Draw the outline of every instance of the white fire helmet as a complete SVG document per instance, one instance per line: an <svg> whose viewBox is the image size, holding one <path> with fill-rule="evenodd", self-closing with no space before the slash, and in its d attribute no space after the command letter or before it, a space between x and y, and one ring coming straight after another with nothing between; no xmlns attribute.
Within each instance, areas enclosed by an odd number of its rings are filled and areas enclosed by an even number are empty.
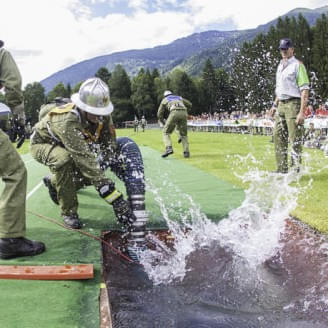
<svg viewBox="0 0 328 328"><path fill-rule="evenodd" d="M165 90L164 93L164 97L165 97L172 94L173 93L169 90Z"/></svg>
<svg viewBox="0 0 328 328"><path fill-rule="evenodd" d="M84 111L92 114L102 116L106 116L110 114L114 109L113 105L110 100L110 95L108 86L100 79L95 77L87 80L80 86L79 92L72 95L71 98L72 102L79 108Z"/></svg>

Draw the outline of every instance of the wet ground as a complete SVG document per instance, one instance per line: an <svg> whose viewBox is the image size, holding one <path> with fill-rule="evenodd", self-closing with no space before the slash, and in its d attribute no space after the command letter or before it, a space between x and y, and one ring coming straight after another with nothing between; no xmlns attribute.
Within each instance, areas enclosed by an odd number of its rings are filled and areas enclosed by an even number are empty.
<svg viewBox="0 0 328 328"><path fill-rule="evenodd" d="M244 259L237 258L228 250L213 242L212 246L193 252L188 259L188 271L182 282L154 286L140 265L130 264L104 246L104 276L107 286L112 314L113 327L126 328L222 328L272 328L323 328L328 326L328 238L320 235L294 220L287 220L285 231L281 238L281 249L277 254L255 269L249 267ZM117 231L105 235L105 239L116 247L120 246L121 240Z"/></svg>

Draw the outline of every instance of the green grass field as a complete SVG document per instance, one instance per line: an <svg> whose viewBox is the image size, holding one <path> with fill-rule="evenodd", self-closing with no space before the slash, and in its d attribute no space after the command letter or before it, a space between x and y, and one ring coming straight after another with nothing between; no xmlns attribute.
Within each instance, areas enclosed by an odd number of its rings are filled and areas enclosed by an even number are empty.
<svg viewBox="0 0 328 328"><path fill-rule="evenodd" d="M234 173L243 173L250 167L259 166L261 170L266 170L271 171L275 170L275 162L273 149L273 145L270 141L272 137L246 135L203 132L189 132L191 158L185 160L182 155L182 146L177 143L177 135L174 133L172 137L174 150L174 157L237 186L245 189L248 186L239 179ZM328 233L328 203L327 199L328 159L324 157L323 152L318 150L314 150L304 149L304 161L310 170L310 174L303 174L300 185L305 186L312 180L311 186L306 191L300 195L297 208L291 214L321 232ZM143 132L134 133L132 129L117 129L117 136L130 136L139 146L147 146L159 151L164 151L164 147L162 139L162 132L159 130L147 130ZM255 160L248 160L246 165L242 165L239 156L245 157L250 153ZM27 141L19 151L23 154L28 152L28 144Z"/></svg>
<svg viewBox="0 0 328 328"><path fill-rule="evenodd" d="M88 328L99 327L99 287L101 279L101 250L100 243L92 238L73 231L69 231L35 215L35 213L61 221L58 207L52 203L42 181L43 176L49 173L48 168L32 159L29 150L29 143L25 142L19 150L28 172L27 205L27 238L44 241L48 250L37 257L27 257L1 261L6 265L45 265L93 263L95 271L95 278L87 281L40 281L0 279L0 306L1 327L26 328L34 327L65 328L75 327ZM187 196L192 196L192 200L210 220L219 220L227 216L231 209L237 208L244 199L244 190L248 185L234 174L248 171L249 167L256 167L263 171L275 169L273 154L273 145L270 141L270 137L215 133L196 132L189 134L190 142L191 158L185 160L182 155L182 146L177 143L177 135L173 135L174 154L167 159L162 159L159 154L164 151L161 131L157 130L135 133L131 129L117 130L118 136L129 136L141 146L146 172L157 193L147 192L147 210L150 214L149 226L165 227L157 197L168 203L169 218L175 218L171 212L182 208L184 214L191 203ZM312 180L312 184L299 199L299 205L292 214L316 229L328 233L328 204L326 195L328 171L328 161L319 150L305 151L305 161L313 173L302 175L301 183L304 187ZM98 195L95 189L91 187L79 191L79 213L85 225L83 229L94 235L98 235L112 227L116 227L116 219L113 211ZM166 188L167 182L174 181L174 189ZM121 182L116 180L118 190L125 190ZM4 184L0 182L0 192Z"/></svg>
<svg viewBox="0 0 328 328"><path fill-rule="evenodd" d="M244 172L250 167L260 166L261 170L275 171L275 163L273 145L270 141L272 137L235 134L231 134L204 132L190 132L189 135L191 158L185 160L182 155L182 146L177 143L177 134L172 134L173 146L175 152L173 156L189 164L242 188L248 188L235 174ZM291 214L312 227L322 232L328 233L328 209L327 192L328 170L328 159L324 157L323 152L319 150L304 149L304 161L310 170L310 174L304 174L301 180L301 186L306 186L312 180L311 187L307 188L305 193L300 195L297 208ZM129 136L139 144L150 147L159 151L164 151L161 131L157 130L147 130L143 132L134 133L132 129L117 130L117 136ZM247 161L247 165L241 165L238 159L238 155L246 157L250 153L257 161Z"/></svg>

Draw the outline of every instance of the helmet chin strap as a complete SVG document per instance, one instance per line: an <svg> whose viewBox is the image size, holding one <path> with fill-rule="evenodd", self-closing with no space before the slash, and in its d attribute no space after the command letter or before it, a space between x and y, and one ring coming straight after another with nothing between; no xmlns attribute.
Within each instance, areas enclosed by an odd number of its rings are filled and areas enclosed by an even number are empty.
<svg viewBox="0 0 328 328"><path fill-rule="evenodd" d="M103 126L103 116L97 116L98 118L97 122L94 122L88 119L88 112L83 111L82 109L78 108L78 111L82 120L82 121L87 122L91 124L97 125L97 128L96 128L94 133L92 133L88 130L87 129L83 129L83 133L85 137L90 141L88 142L97 142L100 136Z"/></svg>

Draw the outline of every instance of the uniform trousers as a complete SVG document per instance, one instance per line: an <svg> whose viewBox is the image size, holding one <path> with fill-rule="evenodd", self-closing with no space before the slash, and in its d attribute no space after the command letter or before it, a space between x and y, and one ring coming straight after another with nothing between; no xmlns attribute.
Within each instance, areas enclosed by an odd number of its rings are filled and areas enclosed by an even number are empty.
<svg viewBox="0 0 328 328"><path fill-rule="evenodd" d="M8 136L0 128L0 175L5 185L0 197L0 238L13 238L22 237L25 235L26 227L26 199L27 177L27 172L23 161L10 141Z"/></svg>

